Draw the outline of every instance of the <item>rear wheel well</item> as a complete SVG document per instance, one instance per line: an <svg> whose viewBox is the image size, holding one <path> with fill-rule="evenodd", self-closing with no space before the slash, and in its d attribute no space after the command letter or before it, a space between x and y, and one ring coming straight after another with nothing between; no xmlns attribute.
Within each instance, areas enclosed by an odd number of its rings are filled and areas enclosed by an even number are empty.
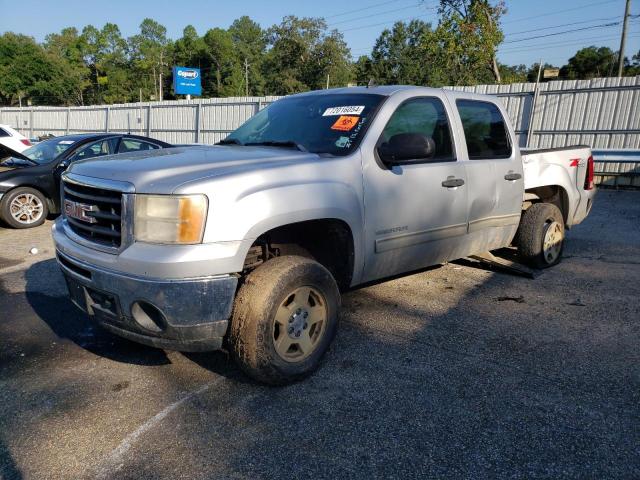
<svg viewBox="0 0 640 480"><path fill-rule="evenodd" d="M564 188L556 185L551 185L549 186L544 186L527 189L525 193L525 200L523 204L523 210L527 210L532 205L536 203L549 203L555 205L559 209L562 214L565 226L567 222L569 213L569 201L567 193Z"/></svg>
<svg viewBox="0 0 640 480"><path fill-rule="evenodd" d="M297 255L312 258L329 270L332 274L341 290L347 289L351 283L354 266L354 245L352 232L349 226L344 221L336 219L320 219L307 221L281 226L268 231L258 237L249 250L244 262L243 273L247 274L261 264L274 257L289 255Z"/></svg>

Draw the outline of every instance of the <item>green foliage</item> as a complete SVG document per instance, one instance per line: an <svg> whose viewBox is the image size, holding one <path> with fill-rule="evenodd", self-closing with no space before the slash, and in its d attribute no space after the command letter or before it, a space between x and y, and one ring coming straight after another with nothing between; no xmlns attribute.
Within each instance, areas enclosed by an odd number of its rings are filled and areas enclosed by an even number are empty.
<svg viewBox="0 0 640 480"><path fill-rule="evenodd" d="M431 25L419 20L413 20L407 23L403 22L396 22L391 30L385 29L378 38L373 49L369 75L381 84L429 84L432 72L431 68L424 68L425 62L425 54L424 41L432 32Z"/></svg>
<svg viewBox="0 0 640 480"><path fill-rule="evenodd" d="M326 24L323 19L309 18L298 18L294 16L287 16L279 25L275 25L267 31L267 41L270 48L265 56L264 67L266 88L271 94L282 95L325 87L329 75L329 84L344 86L351 77L350 66L350 52L341 34L336 31L326 32Z"/></svg>
<svg viewBox="0 0 640 480"><path fill-rule="evenodd" d="M432 85L470 85L481 83L501 82L496 59L497 46L503 41L503 34L499 25L500 19L505 12L504 4L500 2L494 6L487 0L440 0L440 21L436 29L426 34L423 39L425 56L429 59L429 66L432 71Z"/></svg>
<svg viewBox="0 0 640 480"><path fill-rule="evenodd" d="M65 103L70 100L74 103L79 103L81 96L82 75L65 59L46 52L33 38L8 32L0 36L0 100L7 104L15 104L22 97L26 104L26 99L30 99L37 103L43 103L56 105Z"/></svg>
<svg viewBox="0 0 640 480"><path fill-rule="evenodd" d="M535 81L539 66L507 65L497 63L496 51L503 39L500 21L505 12L504 0L439 0L439 20L436 27L417 19L407 22L397 22L379 35L370 55L352 61L350 51L340 31L328 29L324 19L287 16L278 24L265 29L246 15L237 19L227 28L211 28L201 36L191 24L184 28L182 36L174 41L168 38L166 28L149 17L143 20L137 33L128 38L123 37L117 25L108 22L101 27L87 25L80 32L72 27L47 35L43 44L36 43L33 38L9 32L0 35L0 103L14 105L22 98L23 103L62 105L101 103L116 103L174 97L171 87L171 67L175 65L201 68L203 96L281 95L322 88L347 86L351 81L366 85L371 78L380 84L411 84L435 86ZM580 49L560 71L560 78L581 79L611 75L617 68L617 54L607 47L593 47ZM625 59L624 70L626 75L640 75L640 51Z"/></svg>
<svg viewBox="0 0 640 480"><path fill-rule="evenodd" d="M611 76L615 71L618 62L617 61L618 56L608 47L599 47L592 46L580 50L571 58L566 66L562 67L560 74L562 78L573 79L586 79L607 76Z"/></svg>

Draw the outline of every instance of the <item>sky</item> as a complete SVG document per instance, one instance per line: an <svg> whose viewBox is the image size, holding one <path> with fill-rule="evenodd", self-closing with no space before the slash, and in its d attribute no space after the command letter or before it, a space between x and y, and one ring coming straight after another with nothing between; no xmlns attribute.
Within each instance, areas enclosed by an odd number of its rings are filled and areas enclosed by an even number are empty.
<svg viewBox="0 0 640 480"><path fill-rule="evenodd" d="M175 39L180 37L185 26L192 23L201 35L212 27L226 28L239 16L248 15L264 28L279 22L285 15L324 17L331 28L336 28L343 33L354 58L370 52L376 38L384 28L391 27L395 21L418 18L435 24L437 0L320 0L242 0L238 1L174 0L102 0L21 0L18 5L14 0L0 0L0 12L16 12L0 17L0 32L9 31L31 35L41 42L48 33L59 32L63 27L74 26L80 30L89 23L99 27L108 22L116 23L125 37L135 34L142 19L149 16L167 27L169 37ZM609 47L616 51L619 47L625 0L506 0L508 11L502 22L505 40L499 51L499 62L512 65L519 64L530 65L541 60L561 67L579 48L592 45ZM640 18L630 20L626 52L629 57L640 51ZM632 0L631 14L640 14L640 0Z"/></svg>

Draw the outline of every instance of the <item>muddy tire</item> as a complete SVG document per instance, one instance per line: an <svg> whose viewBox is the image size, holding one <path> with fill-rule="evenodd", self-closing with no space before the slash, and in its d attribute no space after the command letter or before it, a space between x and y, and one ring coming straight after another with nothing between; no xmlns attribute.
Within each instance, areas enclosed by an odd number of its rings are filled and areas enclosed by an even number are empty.
<svg viewBox="0 0 640 480"><path fill-rule="evenodd" d="M26 187L18 187L5 194L0 202L0 217L7 225L13 228L20 229L32 228L43 224L47 217L48 213L47 201L44 195L40 191Z"/></svg>
<svg viewBox="0 0 640 480"><path fill-rule="evenodd" d="M524 212L518 231L518 245L519 253L523 260L534 268L548 268L560 262L564 248L565 230L562 213L555 205L547 203L536 203Z"/></svg>
<svg viewBox="0 0 640 480"><path fill-rule="evenodd" d="M298 256L283 256L268 261L249 274L236 297L229 335L229 343L233 357L245 373L261 382L274 385L282 385L294 382L311 374L318 366L336 333L340 303L340 295L335 280L327 269L313 260Z"/></svg>

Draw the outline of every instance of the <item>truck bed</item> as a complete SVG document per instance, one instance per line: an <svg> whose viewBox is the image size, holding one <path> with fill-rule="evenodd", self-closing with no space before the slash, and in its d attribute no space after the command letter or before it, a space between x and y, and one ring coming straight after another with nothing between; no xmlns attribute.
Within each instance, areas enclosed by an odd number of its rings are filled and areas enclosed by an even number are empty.
<svg viewBox="0 0 640 480"><path fill-rule="evenodd" d="M522 149L521 154L524 168L525 192L529 193L541 187L556 185L563 189L567 197L568 203L571 207L565 223L570 226L580 223L586 217L591 207L591 200L596 190L585 190L585 181L587 174L589 159L592 155L590 147L583 145L543 149Z"/></svg>

